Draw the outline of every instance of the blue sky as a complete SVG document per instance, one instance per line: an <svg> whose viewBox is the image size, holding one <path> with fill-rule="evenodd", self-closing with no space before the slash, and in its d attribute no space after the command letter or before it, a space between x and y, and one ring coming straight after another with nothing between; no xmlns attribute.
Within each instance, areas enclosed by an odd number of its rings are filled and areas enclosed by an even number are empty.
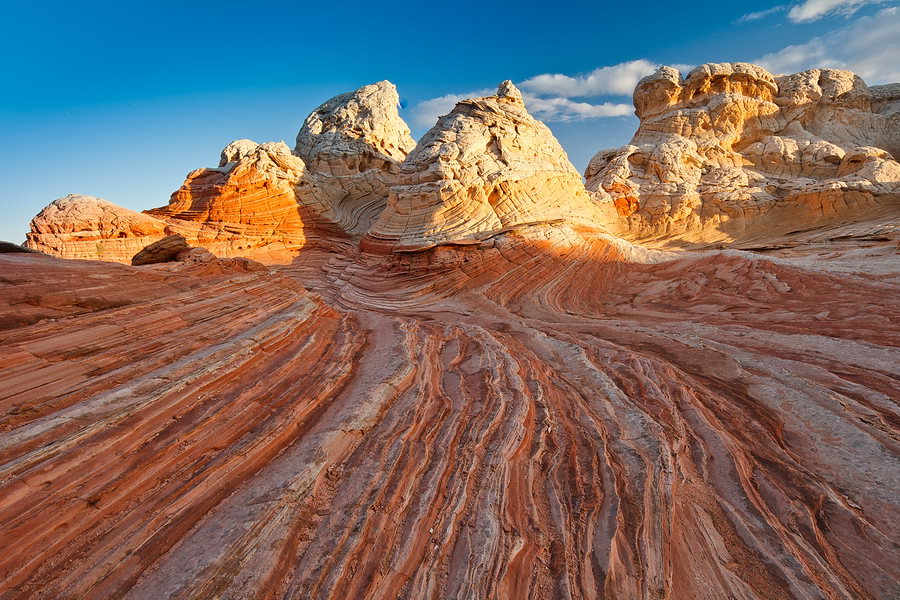
<svg viewBox="0 0 900 600"><path fill-rule="evenodd" d="M492 89L503 79L512 79L523 88L529 108L552 128L580 171L597 150L627 143L638 122L631 114L630 90L636 79L659 63L688 67L706 62L759 61L775 72L793 72L816 66L850 67L871 83L900 82L900 2L868 0L798 0L794 2L721 2L560 3L494 2L394 3L356 2L327 3L163 2L22 2L7 6L0 27L0 132L0 166L4 182L0 205L0 239L22 242L31 217L52 200L68 193L90 194L138 210L164 205L192 169L217 164L219 152L232 139L293 140L307 113L332 96L384 78L396 83L413 136L418 138L457 97Z"/></svg>

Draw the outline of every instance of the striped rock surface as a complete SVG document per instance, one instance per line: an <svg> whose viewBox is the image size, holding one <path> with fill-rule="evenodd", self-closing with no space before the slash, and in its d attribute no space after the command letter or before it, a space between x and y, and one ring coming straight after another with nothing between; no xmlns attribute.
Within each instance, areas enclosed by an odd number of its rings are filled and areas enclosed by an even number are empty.
<svg viewBox="0 0 900 600"><path fill-rule="evenodd" d="M732 250L677 255L646 251L601 235L560 244L510 233L482 245L382 256L309 250L287 266L269 268L235 258L134 267L23 254L0 254L0 590L0 598L710 598L890 598L898 592L898 386L900 287L894 243L880 243L832 263L774 259Z"/></svg>
<svg viewBox="0 0 900 600"><path fill-rule="evenodd" d="M166 223L156 218L118 206L104 199L78 194L70 194L52 202L32 219L25 243L25 247L63 258L94 260L124 263L129 264L133 255L148 245L166 236Z"/></svg>

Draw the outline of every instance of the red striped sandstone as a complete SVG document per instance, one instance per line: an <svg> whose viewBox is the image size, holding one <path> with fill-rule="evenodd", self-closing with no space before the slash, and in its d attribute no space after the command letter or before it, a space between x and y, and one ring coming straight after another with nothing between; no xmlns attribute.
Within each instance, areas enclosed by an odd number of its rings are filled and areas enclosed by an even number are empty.
<svg viewBox="0 0 900 600"><path fill-rule="evenodd" d="M636 253L628 246L586 241L562 251L504 236L490 248L450 248L386 258L306 254L291 268L245 272L209 263L135 268L28 255L0 255L3 272L34 293L6 303L4 313L33 323L36 305L50 314L60 302L71 316L7 329L1 336L0 520L3 524L0 592L9 597L166 598L442 598L451 597L886 598L897 588L897 363L898 277L821 271L728 251L678 257ZM99 302L76 309L61 299L86 297L87 275L126 296L119 307ZM310 296L294 277L318 292Z"/></svg>

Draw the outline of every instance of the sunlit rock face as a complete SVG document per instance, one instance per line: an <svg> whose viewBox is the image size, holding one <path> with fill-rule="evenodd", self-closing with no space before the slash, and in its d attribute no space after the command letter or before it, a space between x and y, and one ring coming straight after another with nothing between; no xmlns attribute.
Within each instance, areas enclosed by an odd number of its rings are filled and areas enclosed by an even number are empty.
<svg viewBox="0 0 900 600"><path fill-rule="evenodd" d="M197 169L189 174L181 188L173 194L167 206L147 211L152 215L167 221L173 231L184 236L190 244L202 246L223 257L246 256L273 257L280 254L291 256L305 245L308 226L295 190L310 188L303 180L305 168L303 161L296 157L283 142L258 144L249 140L236 140L223 149L218 167Z"/></svg>
<svg viewBox="0 0 900 600"><path fill-rule="evenodd" d="M397 183L400 164L415 145L408 127L398 113L399 97L395 86L386 80L335 97L324 103L308 116L297 136L295 154L305 161L310 176L317 186L316 198L323 204L322 218L335 224L342 230L354 235L363 235L385 207L389 187Z"/></svg>
<svg viewBox="0 0 900 600"><path fill-rule="evenodd" d="M402 164L398 184L391 188L387 207L363 241L366 249L416 250L442 244L473 244L512 230L557 223L600 228L603 217L587 196L579 175L548 128L528 113L518 90L509 81L502 83L496 96L462 101L427 132Z"/></svg>
<svg viewBox="0 0 900 600"><path fill-rule="evenodd" d="M816 69L788 76L774 76L758 66L743 63L702 65L683 78L676 70L665 66L639 83L634 94L635 111L642 123L628 147L598 152L585 172L587 186L600 204L613 204L619 216L617 231L626 238L665 244L695 242L750 243L809 228L846 223L896 211L900 196L900 84L869 87L854 73L831 69Z"/></svg>
<svg viewBox="0 0 900 600"><path fill-rule="evenodd" d="M84 195L71 194L50 203L31 221L25 247L64 258L94 260L129 263L133 255L147 245L165 237L166 223L159 219L118 206L106 200Z"/></svg>

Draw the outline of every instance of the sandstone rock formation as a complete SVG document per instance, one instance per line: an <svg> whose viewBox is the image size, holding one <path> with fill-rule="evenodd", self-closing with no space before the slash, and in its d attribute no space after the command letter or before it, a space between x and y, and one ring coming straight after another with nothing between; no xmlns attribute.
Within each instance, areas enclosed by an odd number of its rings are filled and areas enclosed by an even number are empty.
<svg viewBox="0 0 900 600"><path fill-rule="evenodd" d="M41 211L31 222L26 242L26 247L63 258L82 259L130 263L131 257L141 249L165 236L166 223L156 218L121 207L105 200L86 195L70 194L62 198L55 200Z"/></svg>
<svg viewBox="0 0 900 600"><path fill-rule="evenodd" d="M190 244L206 247L218 256L270 256L280 253L294 253L305 245L307 224L298 201L295 188L303 187L304 164L283 142L258 144L250 140L236 140L223 149L218 167L198 169L190 173L181 188L173 194L169 204L165 207L149 210L148 214L161 218L171 225L170 229L184 236Z"/></svg>
<svg viewBox="0 0 900 600"><path fill-rule="evenodd" d="M463 244L476 243L505 232L539 224L567 223L599 229L603 218L586 193L579 175L548 128L527 112L520 93L510 81L500 84L497 96L461 101L424 136L402 164L399 183L391 189L387 207L367 235L364 246L369 249L384 248L416 250L443 244Z"/></svg>
<svg viewBox="0 0 900 600"><path fill-rule="evenodd" d="M180 253L190 249L189 245L183 236L179 235L169 235L156 242L149 245L134 255L131 260L131 265L136 266L166 262L175 260Z"/></svg>
<svg viewBox="0 0 900 600"><path fill-rule="evenodd" d="M365 233L384 208L389 188L397 182L400 164L415 145L407 126L398 114L399 98L395 86L386 80L335 97L321 105L308 116L297 136L295 152L306 164L310 175L317 185L316 197L324 206L323 218L337 224L342 230L358 235Z"/></svg>
<svg viewBox="0 0 900 600"><path fill-rule="evenodd" d="M788 76L774 76L760 67L744 63L702 65L683 78L674 68L664 67L638 84L633 99L641 125L628 147L598 152L585 172L588 189L596 193L599 202L613 202L620 218L619 234L647 242L754 242L804 229L850 222L898 211L900 189L900 84L867 87L860 77L844 70L816 69Z"/></svg>
<svg viewBox="0 0 900 600"><path fill-rule="evenodd" d="M400 164L415 144L398 112L399 97L393 84L383 81L336 97L321 105L307 118L297 137L296 156L283 142L258 144L248 139L234 141L223 149L218 167L193 170L166 206L146 211L148 217L86 196L72 196L54 202L33 220L28 246L63 258L89 258L128 263L135 252L168 234L182 234L190 244L203 246L223 257L249 256L274 263L291 261L298 251L323 235L330 237L360 237L385 207L389 187L396 183Z"/></svg>

